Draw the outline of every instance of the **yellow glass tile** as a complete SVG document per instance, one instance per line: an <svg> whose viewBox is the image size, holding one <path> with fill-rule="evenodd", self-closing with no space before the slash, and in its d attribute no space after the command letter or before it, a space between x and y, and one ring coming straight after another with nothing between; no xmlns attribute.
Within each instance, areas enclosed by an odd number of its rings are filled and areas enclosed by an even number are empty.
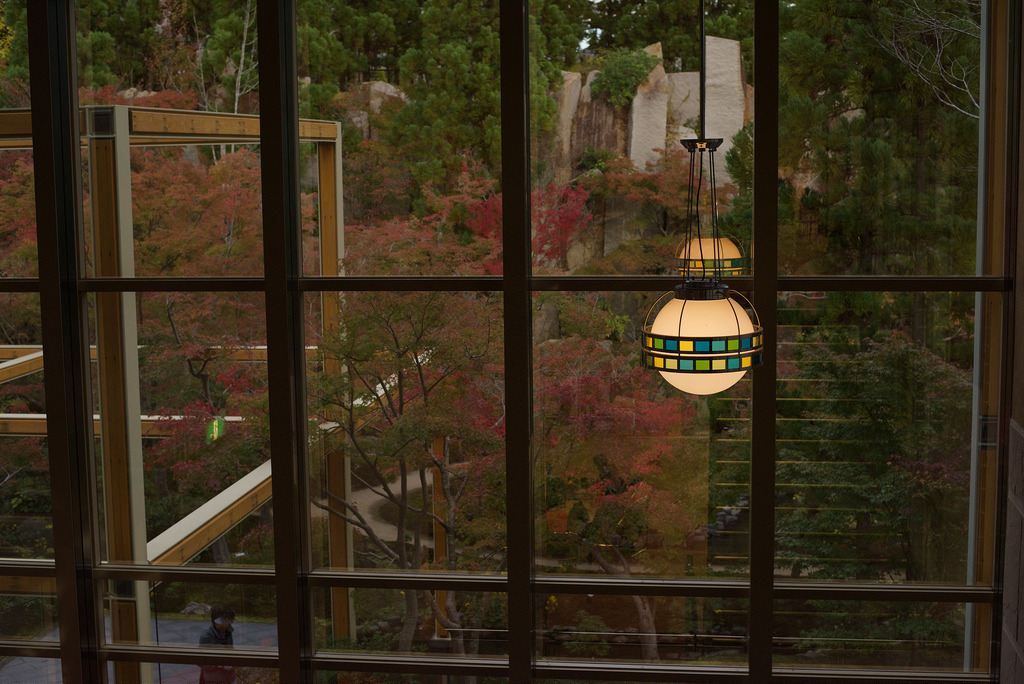
<svg viewBox="0 0 1024 684"><path fill-rule="evenodd" d="M693 352L693 341L680 340L680 351L687 352Z"/></svg>
<svg viewBox="0 0 1024 684"><path fill-rule="evenodd" d="M656 369L657 368L663 368L664 366L664 359L661 357L655 357L654 360Z"/></svg>
<svg viewBox="0 0 1024 684"><path fill-rule="evenodd" d="M750 367L751 363L751 358L749 356L741 358L741 363L742 367L747 368L745 367Z"/></svg>
<svg viewBox="0 0 1024 684"><path fill-rule="evenodd" d="M726 370L726 359L712 359L712 370Z"/></svg>

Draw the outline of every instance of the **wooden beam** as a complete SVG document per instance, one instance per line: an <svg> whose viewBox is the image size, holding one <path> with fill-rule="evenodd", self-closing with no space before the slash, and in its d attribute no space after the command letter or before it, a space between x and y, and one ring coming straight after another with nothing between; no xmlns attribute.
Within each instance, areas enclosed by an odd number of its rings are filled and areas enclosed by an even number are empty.
<svg viewBox="0 0 1024 684"><path fill-rule="evenodd" d="M178 144L211 144L224 142L247 143L260 143L260 121L257 115L230 114L161 109L139 108L132 107L130 111L131 127L131 145L167 144L172 141ZM301 120L299 126L300 140L304 142L336 141L337 122Z"/></svg>
<svg viewBox="0 0 1024 684"><path fill-rule="evenodd" d="M16 359L24 356L42 351L42 345L5 345L0 347L0 359Z"/></svg>
<svg viewBox="0 0 1024 684"><path fill-rule="evenodd" d="M0 436L46 436L46 414L12 413L0 413ZM148 438L166 437L172 434L176 422L183 420L184 416L160 416L142 415L140 419L142 436ZM100 418L97 414L93 420L94 436L99 437L102 431ZM245 420L240 416L224 416L224 420L228 423L236 423Z"/></svg>
<svg viewBox="0 0 1024 684"><path fill-rule="evenodd" d="M244 518L257 510L271 498L272 486L270 461L267 461L231 485L149 542L147 546L147 554L152 565L184 565Z"/></svg>
<svg viewBox="0 0 1024 684"><path fill-rule="evenodd" d="M26 376L39 371L43 370L43 355L42 351L33 353L18 357L8 361L0 362L0 383L9 381Z"/></svg>
<svg viewBox="0 0 1024 684"><path fill-rule="evenodd" d="M17 141L31 145L31 110L7 110L0 112L0 140L9 141Z"/></svg>

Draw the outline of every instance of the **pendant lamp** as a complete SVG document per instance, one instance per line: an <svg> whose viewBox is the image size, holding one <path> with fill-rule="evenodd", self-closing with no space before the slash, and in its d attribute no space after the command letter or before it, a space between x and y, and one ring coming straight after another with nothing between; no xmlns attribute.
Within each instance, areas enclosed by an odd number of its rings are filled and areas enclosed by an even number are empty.
<svg viewBox="0 0 1024 684"><path fill-rule="evenodd" d="M761 364L763 349L763 331L751 306L753 321L741 303L721 280L723 276L735 275L744 271L746 262L737 246L719 233L715 173L715 153L723 141L719 138L700 137L681 141L690 154L686 233L679 252L678 268L685 281L655 302L644 323L642 342L644 365L658 371L673 387L692 394L706 395L724 391L739 381L748 369ZM706 50L704 3L700 2L700 136L706 136L705 112ZM701 190L706 184L708 189L707 208L701 216ZM650 319L655 309L670 294L671 299L663 305L652 323Z"/></svg>

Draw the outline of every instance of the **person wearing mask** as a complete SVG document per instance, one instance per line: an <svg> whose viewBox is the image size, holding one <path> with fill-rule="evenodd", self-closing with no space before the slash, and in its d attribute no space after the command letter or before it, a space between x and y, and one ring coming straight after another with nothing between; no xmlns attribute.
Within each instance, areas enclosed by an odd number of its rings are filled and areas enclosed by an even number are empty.
<svg viewBox="0 0 1024 684"><path fill-rule="evenodd" d="M216 605L210 610L211 624L199 637L199 646L210 646L229 647L233 646L232 626L235 616L232 609L224 605ZM234 668L230 666L204 665L201 669L199 684L233 684L235 680Z"/></svg>

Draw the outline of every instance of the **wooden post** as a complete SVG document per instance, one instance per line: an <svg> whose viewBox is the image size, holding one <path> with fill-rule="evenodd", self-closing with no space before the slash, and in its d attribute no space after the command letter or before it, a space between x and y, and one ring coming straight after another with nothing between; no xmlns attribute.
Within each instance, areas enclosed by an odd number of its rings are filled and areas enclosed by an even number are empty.
<svg viewBox="0 0 1024 684"><path fill-rule="evenodd" d="M344 255L344 231L342 201L341 128L337 123L335 141L317 143L317 154L319 185L319 207L321 275L326 276L342 276L340 261ZM328 533L330 564L332 568L350 569L353 555L351 531L348 524L336 516L328 515ZM355 638L355 618L351 592L346 587L333 587L331 593L333 632L336 639ZM324 455L326 471L326 485L329 491L347 499L351 493L350 462L343 453L326 451ZM332 292L322 295L323 334L325 338L338 329L340 316L340 294ZM330 373L344 373L344 368L335 360L326 360L324 371Z"/></svg>
<svg viewBox="0 0 1024 684"><path fill-rule="evenodd" d="M99 292L95 294L99 400L104 488L104 511L108 561L116 563L147 563L139 386L137 325L134 293ZM134 266L128 126L128 111L124 106L93 110L90 114L112 117L89 128L106 128L88 139L95 273L99 277L130 277L134 275ZM111 602L112 633L115 643L149 642L150 620L148 582L116 582ZM135 684L148 676L141 665L119 661L115 666L115 680L120 683Z"/></svg>
<svg viewBox="0 0 1024 684"><path fill-rule="evenodd" d="M440 517L447 517L448 510L447 501L444 495L441 469L436 466L432 469L432 489L431 500L433 513ZM433 525L434 559L436 565L446 564L448 555L446 530L444 526L435 519ZM434 459L446 464L446 437L435 437L432 447ZM436 600L443 614L447 597L447 590L436 590ZM448 639L449 635L446 629L435 619L435 638Z"/></svg>

